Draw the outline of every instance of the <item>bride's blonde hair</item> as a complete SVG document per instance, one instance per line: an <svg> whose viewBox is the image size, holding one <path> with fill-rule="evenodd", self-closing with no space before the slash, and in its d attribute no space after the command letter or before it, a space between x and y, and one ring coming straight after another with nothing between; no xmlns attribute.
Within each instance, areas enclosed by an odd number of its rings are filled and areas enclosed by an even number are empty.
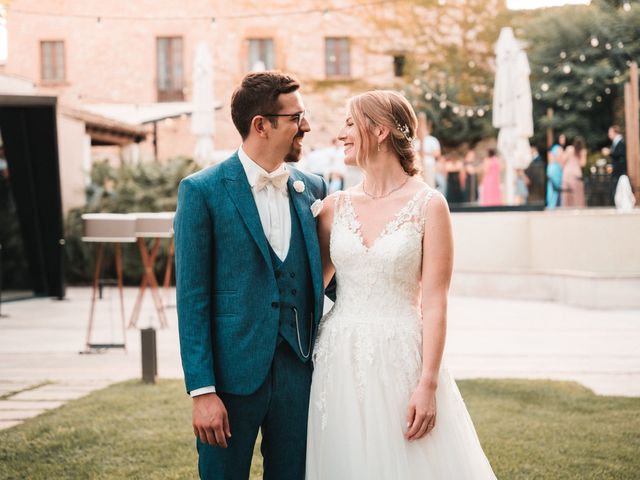
<svg viewBox="0 0 640 480"><path fill-rule="evenodd" d="M384 142L389 150L396 154L404 171L411 176L416 175L420 171L417 167L417 155L412 142L415 137L418 123L416 116L409 102L401 95L393 91L383 90L376 90L357 95L349 100L348 109L357 129L359 138L356 145L356 163L361 166L366 163L372 149L378 147L372 143L372 131L377 126L382 126L389 129L389 134Z"/></svg>

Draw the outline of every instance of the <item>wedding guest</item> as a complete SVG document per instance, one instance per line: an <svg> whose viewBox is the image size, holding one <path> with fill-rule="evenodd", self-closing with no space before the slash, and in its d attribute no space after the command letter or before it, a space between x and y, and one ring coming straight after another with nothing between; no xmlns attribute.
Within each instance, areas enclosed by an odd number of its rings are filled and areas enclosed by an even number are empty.
<svg viewBox="0 0 640 480"><path fill-rule="evenodd" d="M483 173L481 185L480 202L481 206L497 206L502 205L502 198L500 181L502 166L496 153L495 149L489 149L488 154L483 163Z"/></svg>
<svg viewBox="0 0 640 480"><path fill-rule="evenodd" d="M436 162L441 154L441 147L437 138L431 135L428 121L424 112L418 113L418 136L414 141L414 145L420 155L422 166L422 176L424 180L429 186L434 187L436 182Z"/></svg>
<svg viewBox="0 0 640 480"><path fill-rule="evenodd" d="M561 200L563 169L562 163L564 156L561 148L556 145L549 151L549 162L547 168L547 190L546 194L547 202L547 208L554 209L560 206Z"/></svg>
<svg viewBox="0 0 640 480"><path fill-rule="evenodd" d="M447 193L447 179L448 175L447 164L447 158L443 155L439 155L436 160L435 177L435 189L441 193L446 199Z"/></svg>
<svg viewBox="0 0 640 480"><path fill-rule="evenodd" d="M464 193L462 187L464 184L464 167L463 162L458 156L453 160L447 162L447 184L446 199L451 204L464 203L465 199Z"/></svg>
<svg viewBox="0 0 640 480"><path fill-rule="evenodd" d="M545 185L546 181L545 164L535 145L531 145L531 150L532 160L528 167L524 171L529 194L528 199L528 203L545 203Z"/></svg>
<svg viewBox="0 0 640 480"><path fill-rule="evenodd" d="M610 148L603 148L602 153L606 156L611 156L612 174L612 179L611 202L614 204L615 191L617 186L618 181L622 175L627 175L627 170L626 147L621 128L617 125L612 125L608 130L608 136L612 143Z"/></svg>
<svg viewBox="0 0 640 480"><path fill-rule="evenodd" d="M561 203L563 207L585 207L585 202L584 185L581 165L583 156L586 160L586 151L584 141L581 137L576 137L572 145L566 148L565 155L566 162L564 166L562 178L562 196Z"/></svg>
<svg viewBox="0 0 640 480"><path fill-rule="evenodd" d="M524 169L516 169L515 192L515 201L517 205L523 205L527 203L528 199L529 193L527 185L527 178L524 172Z"/></svg>
<svg viewBox="0 0 640 480"><path fill-rule="evenodd" d="M478 169L476 163L476 158L474 150L470 150L465 154L464 164L465 180L464 187L465 201L471 203L478 201Z"/></svg>

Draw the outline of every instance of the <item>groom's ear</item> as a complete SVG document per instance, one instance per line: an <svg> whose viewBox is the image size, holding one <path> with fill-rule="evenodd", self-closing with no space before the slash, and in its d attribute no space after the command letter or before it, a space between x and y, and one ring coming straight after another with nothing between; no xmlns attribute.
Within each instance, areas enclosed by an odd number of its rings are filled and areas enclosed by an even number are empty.
<svg viewBox="0 0 640 480"><path fill-rule="evenodd" d="M251 124L251 130L256 132L260 137L265 138L267 137L267 132L268 128L267 123L267 118L258 115L253 118Z"/></svg>

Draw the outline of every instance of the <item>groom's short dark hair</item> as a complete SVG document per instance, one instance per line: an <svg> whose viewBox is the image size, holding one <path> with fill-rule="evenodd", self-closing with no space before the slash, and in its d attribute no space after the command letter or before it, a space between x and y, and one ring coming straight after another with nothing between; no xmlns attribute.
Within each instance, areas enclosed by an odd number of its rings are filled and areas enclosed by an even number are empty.
<svg viewBox="0 0 640 480"><path fill-rule="evenodd" d="M252 119L257 115L263 114L277 114L280 108L278 97L282 94L290 93L299 89L300 85L297 79L291 75L273 71L257 72L247 74L243 79L240 86L234 91L231 101L231 114L233 122L243 140L248 136ZM275 123L277 117L268 120Z"/></svg>

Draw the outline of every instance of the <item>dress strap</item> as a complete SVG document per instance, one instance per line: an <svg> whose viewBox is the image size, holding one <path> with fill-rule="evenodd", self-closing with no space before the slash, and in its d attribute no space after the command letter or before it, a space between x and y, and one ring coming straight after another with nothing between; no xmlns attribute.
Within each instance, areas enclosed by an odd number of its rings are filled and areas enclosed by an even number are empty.
<svg viewBox="0 0 640 480"><path fill-rule="evenodd" d="M351 202L349 191L340 191L336 193L336 197L334 211L334 225L339 221L349 229L355 232L359 231L360 225Z"/></svg>
<svg viewBox="0 0 640 480"><path fill-rule="evenodd" d="M427 206L436 191L428 186L423 189L416 192L413 197L398 213L393 221L387 226L387 230L392 231L397 229L406 224L411 224L416 226L419 230L423 230L426 217Z"/></svg>

